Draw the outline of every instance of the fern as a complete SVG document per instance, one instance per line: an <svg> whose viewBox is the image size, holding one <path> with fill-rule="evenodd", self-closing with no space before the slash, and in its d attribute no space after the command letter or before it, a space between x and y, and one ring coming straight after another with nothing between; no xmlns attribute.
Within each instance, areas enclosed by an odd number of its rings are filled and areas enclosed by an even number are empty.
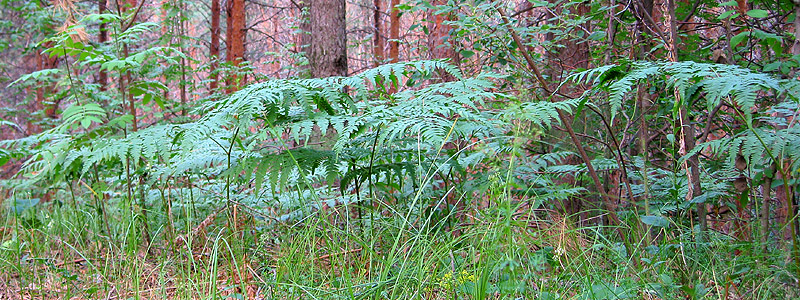
<svg viewBox="0 0 800 300"><path fill-rule="evenodd" d="M441 197L441 191L419 186L420 183L441 184L444 176L466 176L468 168L476 166L486 159L511 151L505 135L511 120L522 119L547 128L556 122L558 110L570 111L580 104L578 100L555 103L521 103L506 111L487 110L488 103L512 98L493 91L497 75L485 74L466 79L455 67L442 61L421 61L384 65L353 76L310 79L270 80L250 85L227 97L206 102L194 111L200 118L186 123L157 125L123 135L118 132L131 121L128 115L107 121L106 112L93 104L75 105L62 114L62 124L51 130L23 141L16 141L14 147L30 147L32 155L22 171L36 175L28 182L33 184L59 178L92 176L125 177L128 182L141 179L149 186L156 186L165 180L185 176L208 190L204 194L226 195L245 201L236 194L242 193L277 202L288 214L274 217L290 219L304 214L324 204L350 203L367 195L353 195L366 192L354 188L371 184L396 197ZM134 87L143 98L164 87L143 81ZM161 49L130 58L131 66L146 55L159 55L169 50ZM450 82L432 82L442 71L458 80ZM385 92L391 86L400 87L393 95ZM572 195L581 191L572 189L563 195ZM156 201L155 194L146 198Z"/></svg>
<svg viewBox="0 0 800 300"><path fill-rule="evenodd" d="M747 114L755 106L760 93L766 92L775 95L786 93L796 100L800 90L800 84L794 81L780 80L763 73L759 73L734 65L698 63L689 61L676 63L666 62L657 63L653 62L637 62L632 64L630 70L626 73L617 65L606 66L578 73L570 77L573 81L591 83L598 89L608 91L612 118L618 113L631 90L641 82L646 81L653 84L659 81L664 82L667 87L674 87L679 90L684 99L689 99L698 92L702 91L706 100L706 108L711 109L726 97L731 97Z"/></svg>
<svg viewBox="0 0 800 300"><path fill-rule="evenodd" d="M725 101L733 108L733 116L742 121L746 127L722 137L710 140L695 147L677 161L678 165L694 155L703 154L701 162L707 167L706 173L714 173L720 176L732 176L737 173L735 163L738 156L742 156L756 170L773 163L773 159L788 162L791 170L798 170L797 162L800 157L800 149L796 146L800 141L800 131L788 121L800 108L798 101L800 86L796 80L784 80L733 65L710 64L691 62L640 62L632 64L628 70L618 66L607 66L575 74L571 77L574 81L592 84L594 94L586 93L583 98L603 92L607 92L612 117L617 115L631 95L631 91L643 84L658 91L677 90L681 97L675 99L671 93L664 93L666 102L671 104L674 116L682 105L692 112L697 112L694 108L699 102L708 112ZM651 184L651 195L682 200L681 194L685 195L685 175L668 170L654 170L660 175L648 174L648 180ZM704 177L702 181L704 193L688 203L677 204L672 209L685 208L688 204L714 200L727 194L730 182L717 180L712 177ZM569 172L581 170L575 166L560 166L556 171ZM642 195L644 191L641 185L633 184L634 195ZM633 180L641 180L643 176L631 171ZM710 163L721 160L722 164Z"/></svg>

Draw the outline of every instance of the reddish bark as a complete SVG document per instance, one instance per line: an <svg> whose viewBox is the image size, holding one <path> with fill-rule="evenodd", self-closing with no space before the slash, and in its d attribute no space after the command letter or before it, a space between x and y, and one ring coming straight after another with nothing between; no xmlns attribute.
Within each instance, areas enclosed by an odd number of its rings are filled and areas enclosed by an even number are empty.
<svg viewBox="0 0 800 300"><path fill-rule="evenodd" d="M132 131L138 131L138 125L137 114L133 97L132 93L130 91L126 91L127 93L128 107L129 111L132 116ZM132 75L130 71L127 71L125 75L120 79L120 89L124 89L127 87L129 88L132 82ZM136 8L137 4L137 0L129 0L122 6L122 12L126 12L132 8ZM127 30L129 26L135 23L135 19L137 18L138 12L137 10L134 14L133 18L123 30ZM124 57L129 57L129 49L127 43L123 48Z"/></svg>
<svg viewBox="0 0 800 300"><path fill-rule="evenodd" d="M375 60L374 65L376 67L382 63L384 59L384 44L382 32L381 13L381 0L374 0L374 16L373 14L374 30L373 44L374 60Z"/></svg>
<svg viewBox="0 0 800 300"><path fill-rule="evenodd" d="M449 40L451 38L450 33L453 27L445 23L452 20L451 16L444 14L437 14L430 10L429 20L433 20L431 27L429 30L430 34L428 36L428 44L431 54L431 58L438 59L443 58L456 59L456 52ZM446 5L448 1L440 0L434 0L431 4L436 6L441 5ZM455 60L450 63L457 63Z"/></svg>
<svg viewBox="0 0 800 300"><path fill-rule="evenodd" d="M219 77L217 71L219 65L220 47L220 0L212 0L211 7L211 42L209 52L210 59L211 61L210 66L211 82L209 88L212 93L217 89Z"/></svg>
<svg viewBox="0 0 800 300"><path fill-rule="evenodd" d="M400 0L391 0L390 27L390 31L389 54L390 62L395 63L399 62L399 34L400 20L399 11L397 7L400 3Z"/></svg>
<svg viewBox="0 0 800 300"><path fill-rule="evenodd" d="M227 29L226 40L227 46L226 61L237 68L244 60L246 31L245 24L245 5L244 0L229 0L226 11L227 17ZM238 86L242 85L246 80L246 76L239 79L236 74L232 74L227 81L227 92L231 93L238 90Z"/></svg>
<svg viewBox="0 0 800 300"><path fill-rule="evenodd" d="M547 40L557 40L561 38L547 54L550 65L549 75L553 78L560 78L570 70L578 68L587 68L590 55L588 44L577 39L579 28L575 27L567 36L559 37L555 36L551 33L547 34ZM590 5L580 3L568 8L578 15L588 15L590 12ZM558 18L552 18L553 26L563 26ZM556 13L561 14L566 7L560 6L555 8ZM588 24L584 24L583 27L588 30Z"/></svg>
<svg viewBox="0 0 800 300"><path fill-rule="evenodd" d="M737 9L740 15L742 16L746 15L746 14L748 10L748 5L747 0L736 0L737 4Z"/></svg>
<svg viewBox="0 0 800 300"><path fill-rule="evenodd" d="M57 116L56 114L58 102L54 102L53 104L46 104L46 96L52 94L54 89L53 84L47 84L46 86L37 88L36 91L36 99L35 110L45 110L45 115L54 120ZM44 53L44 49L50 48L53 44L52 42L47 42L42 44L43 49L36 52L35 56L37 72L38 71L57 68L58 63L57 57L52 57Z"/></svg>

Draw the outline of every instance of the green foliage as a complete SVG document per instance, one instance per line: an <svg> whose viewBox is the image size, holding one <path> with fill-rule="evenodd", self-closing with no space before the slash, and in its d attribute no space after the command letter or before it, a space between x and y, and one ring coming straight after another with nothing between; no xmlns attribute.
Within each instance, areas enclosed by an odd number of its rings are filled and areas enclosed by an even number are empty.
<svg viewBox="0 0 800 300"><path fill-rule="evenodd" d="M693 16L747 30L715 38L682 29L680 58L699 61L674 63L629 60L659 58L665 43L637 13L639 9L603 2L567 1L528 1L518 7L495 1L406 2L399 7L404 13L441 17L451 30L441 43L460 55L461 62L415 61L383 65L351 76L313 79L274 79L252 73L263 60L237 66L223 64L214 72L249 76L253 84L225 83L239 91L226 96L194 86L190 61L203 70L216 62L195 61L178 49L204 40L183 35L183 22L192 19L182 0L163 2L166 19L159 24L131 22L132 14L92 14L53 33L53 21L34 3L22 8L49 30L36 48L64 65L23 75L9 86L17 90L55 86L40 105L55 104L43 132L19 139L0 141L0 167L12 160L25 160L17 179L0 182L17 202L8 208L14 236L1 235L0 258L23 274L43 256L34 243L67 245L80 255L103 256L89 238L128 252L120 268L92 269L96 276L148 269L138 266L141 242L184 241L186 247L150 247L179 262L180 274L194 274L188 286L208 279L210 295L190 294L186 298L216 297L219 258L252 264L252 272L284 297L398 298L409 295L426 298L538 297L542 298L723 297L720 285L760 280L747 277L747 268L768 265L788 270L782 257L726 257L731 252L758 245L711 233L708 241L694 239L696 219L687 210L700 203L736 207L743 197L733 192L732 178L746 178L752 188L775 175L769 166L779 166L783 179L773 181L773 186L797 185L800 133L796 125L800 82L776 77L793 73L798 60L785 53L792 38L773 29L783 21L786 3L751 2L747 12L738 16L737 3L705 1L678 4L677 19ZM700 156L702 193L686 200L689 180L683 166L691 155ZM529 52L557 92L539 95L521 51ZM701 144L692 149L680 149L679 114L684 108ZM112 36L106 45L87 41L81 34L96 34L97 24L105 24ZM197 223L209 212L226 210L227 225ZM553 54L586 45L589 50L576 62ZM734 56L721 58L748 66L703 63L711 52ZM208 239L205 248L212 258L196 258L195 234ZM92 73L104 70L113 84L100 87ZM429 35L434 17L409 27ZM45 261L71 284L79 276ZM613 64L573 72L568 65L591 65L599 61ZM277 254L259 249L265 241L281 243ZM600 176L601 183L589 185L589 163ZM623 221L611 227L603 218L611 212ZM497 16L498 6L507 10L512 25ZM784 276L781 272L761 268L757 275ZM15 124L0 119L2 129L22 130ZM607 196L618 207L613 212L600 201ZM261 264L243 258L251 254L267 257ZM52 194L57 201L41 204L39 198ZM511 30L523 38L520 45L508 36ZM647 101L648 111L639 111L641 98ZM203 237L206 225L218 231ZM619 237L605 236L609 230L619 230ZM160 26L169 33L154 38ZM770 25L747 28L752 21ZM566 124L573 139L566 143ZM743 205L751 214L757 207ZM181 103L175 97L181 87Z"/></svg>
<svg viewBox="0 0 800 300"><path fill-rule="evenodd" d="M133 173L149 182L196 172L211 176L213 180L227 180L258 193L267 182L273 194L284 188L311 189L316 182L341 187L342 195L366 182L391 180L399 190L420 184L419 179L430 175L429 170L447 172L456 167L460 170L480 162L448 159L449 154L457 157L465 152L442 151L444 146L455 141L491 138L502 133L504 125L493 112L480 110L488 101L506 97L489 91L493 86L491 74L465 79L458 70L441 61L422 61L387 65L350 77L292 80L272 80L251 85L230 96L200 107L201 118L188 123L153 126L123 135L112 129L126 127L131 117L106 121L106 112L97 104L72 105L62 113L62 124L39 135L9 143L21 148L32 146L31 158L25 164L23 172L32 176L29 183L58 178L82 178L102 165L108 176L124 175L124 167L133 167ZM554 109L522 106L517 109L531 113L525 117L537 122L550 123ZM439 69L461 80L421 85L438 74ZM394 94L387 94L388 85L407 87Z"/></svg>
<svg viewBox="0 0 800 300"><path fill-rule="evenodd" d="M680 106L687 106L691 108L700 103L705 104L704 108L709 112L722 105L734 107L733 117L740 120L754 130L745 130L704 143L687 153L687 157L707 150L716 155L727 153L725 161L727 166L732 169L738 154L744 156L749 163L756 165L770 164L768 152L796 162L799 157L797 147L792 146L798 141L797 129L793 126L786 129L786 119L778 116L793 114L800 102L800 84L795 80L778 78L733 65L711 64L690 62L666 63L641 62L633 64L627 72L616 66L608 66L582 72L572 76L574 80L594 83L597 90L608 91L612 117L618 114L623 104L630 100L630 91L644 82L666 89L675 88L681 95L680 101L676 101L672 107L673 115L677 116L677 111Z"/></svg>

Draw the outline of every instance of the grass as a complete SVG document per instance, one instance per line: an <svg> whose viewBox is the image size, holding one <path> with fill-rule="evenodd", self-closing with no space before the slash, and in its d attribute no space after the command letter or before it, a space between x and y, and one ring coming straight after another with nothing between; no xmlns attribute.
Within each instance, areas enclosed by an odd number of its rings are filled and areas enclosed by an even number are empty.
<svg viewBox="0 0 800 300"><path fill-rule="evenodd" d="M595 225L578 225L577 216L565 216L552 210L532 209L529 203L502 191L490 194L495 198L468 202L461 212L413 218L413 212L398 212L399 206L384 203L374 209L364 208L365 217L357 219L353 205L340 205L318 210L301 221L280 221L263 217L243 206L191 205L188 199L173 199L170 211L153 202L145 217L140 208L116 197L107 201L104 214L91 199L82 198L38 204L23 211L15 211L12 197L2 208L2 229L0 233L0 298L9 299L232 299L637 299L790 299L800 297L785 249L773 245L769 254L760 253L760 244L737 242L719 234L702 244L695 243L690 229L677 226L653 229L654 242L645 242L634 227L623 225L628 243L620 242L613 229ZM69 199L65 192L57 192L55 199Z"/></svg>

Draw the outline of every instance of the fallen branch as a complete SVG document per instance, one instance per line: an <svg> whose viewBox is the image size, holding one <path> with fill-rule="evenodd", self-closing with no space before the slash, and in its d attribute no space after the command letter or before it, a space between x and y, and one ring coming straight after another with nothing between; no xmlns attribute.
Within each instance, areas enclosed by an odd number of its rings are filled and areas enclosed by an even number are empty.
<svg viewBox="0 0 800 300"><path fill-rule="evenodd" d="M191 231L191 232L184 235L180 235L174 239L174 244L179 247L183 245L190 237L196 235L210 225L215 221L217 216L223 211L229 207L227 205L222 207L213 213L209 215L201 222L195 227Z"/></svg>

